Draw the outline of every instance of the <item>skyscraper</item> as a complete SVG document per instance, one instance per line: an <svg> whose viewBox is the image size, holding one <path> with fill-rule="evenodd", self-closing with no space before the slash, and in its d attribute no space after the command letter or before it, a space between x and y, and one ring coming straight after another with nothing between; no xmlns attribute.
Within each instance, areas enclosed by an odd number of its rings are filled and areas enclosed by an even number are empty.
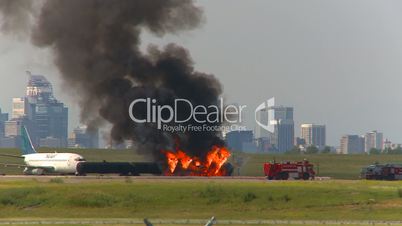
<svg viewBox="0 0 402 226"><path fill-rule="evenodd" d="M68 125L68 109L61 102L54 98L52 86L50 82L42 75L33 75L28 71L29 80L26 89L26 96L21 98L13 98L12 119L4 123L5 127L5 135L7 138L8 144L14 144L18 145L21 125L26 126L30 133L31 139L35 145L40 144L50 147L67 147Z"/></svg>
<svg viewBox="0 0 402 226"><path fill-rule="evenodd" d="M270 126L272 126L274 131L271 135L271 143L276 147L279 152L284 152L289 150L293 148L294 138L294 130L293 111L293 107L276 106L272 106L268 108L269 122Z"/></svg>
<svg viewBox="0 0 402 226"><path fill-rule="evenodd" d="M255 135L257 145L258 149L260 152L264 152L269 151L273 149L272 146L271 140L273 136L272 135L274 132L274 126L270 124L269 119L270 121L270 116L269 107L273 107L275 104L275 100L276 99L272 98L263 103L256 109L256 113L255 117L257 125Z"/></svg>
<svg viewBox="0 0 402 226"><path fill-rule="evenodd" d="M228 133L227 134L226 138L226 142L229 148L234 151L255 152L257 151L256 145L253 141L253 131L249 130L246 130L242 131L232 131Z"/></svg>
<svg viewBox="0 0 402 226"><path fill-rule="evenodd" d="M370 149L374 148L380 150L382 150L384 145L383 144L383 134L374 130L375 131L370 132L365 134L365 152L369 153Z"/></svg>
<svg viewBox="0 0 402 226"><path fill-rule="evenodd" d="M275 133L277 136L277 143L278 151L282 152L287 151L293 148L294 134L294 129L293 112L293 108L287 107L280 107L275 111L282 112L285 114L285 118L277 118L276 123L277 121L277 124L275 128Z"/></svg>
<svg viewBox="0 0 402 226"><path fill-rule="evenodd" d="M29 103L27 98L23 97L21 98L13 98L12 101L12 117L10 118L15 119L22 118L26 116L28 117L31 116L32 110L29 106Z"/></svg>
<svg viewBox="0 0 402 226"><path fill-rule="evenodd" d="M29 79L26 89L26 97L29 103L29 105L34 107L32 119L36 128L36 133L40 143L48 145L54 144L58 147L67 147L68 127L68 110L63 103L57 100L53 95L53 89L51 83L42 75L33 75L28 71Z"/></svg>
<svg viewBox="0 0 402 226"><path fill-rule="evenodd" d="M344 154L363 153L364 151L364 142L365 140L363 136L353 135L343 135L340 141L340 154Z"/></svg>
<svg viewBox="0 0 402 226"><path fill-rule="evenodd" d="M53 89L51 83L42 75L36 75L30 74L32 73L28 71L27 73L29 77L29 80L26 89L26 96L29 98L33 98L30 100L34 102L38 99L42 99L45 100L54 99L53 94Z"/></svg>
<svg viewBox="0 0 402 226"><path fill-rule="evenodd" d="M5 122L4 129L4 135L5 136L0 139L0 143L1 147L9 147L13 148L18 147L20 146L21 138L21 127L22 125L26 126L28 130L34 132L32 129L33 129L31 121L25 116L22 117L18 118L13 118ZM36 137L32 136L31 137L31 139ZM32 135L36 135L32 133L31 135Z"/></svg>
<svg viewBox="0 0 402 226"><path fill-rule="evenodd" d="M68 141L68 147L73 148L99 148L99 131L96 129L92 130L88 130L86 126L80 126L76 128L75 128L71 134Z"/></svg>
<svg viewBox="0 0 402 226"><path fill-rule="evenodd" d="M2 113L1 108L0 111L0 138L4 137L5 127L5 122L8 121L8 113Z"/></svg>
<svg viewBox="0 0 402 226"><path fill-rule="evenodd" d="M256 119L261 123L264 125L268 125L268 119L269 121L268 112L268 108L263 108L265 109L262 109L258 112L257 117ZM261 139L268 138L270 132L264 128L259 126L258 128L257 126L255 137L257 139Z"/></svg>
<svg viewBox="0 0 402 226"><path fill-rule="evenodd" d="M266 149L261 146L269 146L269 150L282 152L287 151L293 148L294 138L294 130L293 111L293 107L275 106L275 98L271 98L257 107L255 116L256 122L258 126L256 132L256 136L259 148L262 152ZM269 142L269 145L266 143Z"/></svg>
<svg viewBox="0 0 402 226"><path fill-rule="evenodd" d="M324 148L326 144L326 132L325 125L307 124L302 124L301 127L301 136L305 141L305 146L309 146L313 145L320 149Z"/></svg>
<svg viewBox="0 0 402 226"><path fill-rule="evenodd" d="M5 136L8 137L16 137L21 135L21 126L23 122L22 118L19 118L15 119L15 118L10 120L6 122L5 123Z"/></svg>
<svg viewBox="0 0 402 226"><path fill-rule="evenodd" d="M7 120L4 124L4 137L0 141L0 145L3 147L17 147L20 145L21 125L25 125L30 132L31 138L35 146L38 144L36 133L36 128L34 125L33 117L34 111L33 105L31 105L26 97L19 98L12 98L12 108L11 119Z"/></svg>

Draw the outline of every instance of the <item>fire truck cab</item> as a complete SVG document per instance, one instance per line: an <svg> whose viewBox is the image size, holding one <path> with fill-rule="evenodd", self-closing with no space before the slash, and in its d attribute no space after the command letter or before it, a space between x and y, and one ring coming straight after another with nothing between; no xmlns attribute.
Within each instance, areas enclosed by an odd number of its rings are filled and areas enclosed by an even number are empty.
<svg viewBox="0 0 402 226"><path fill-rule="evenodd" d="M299 180L301 179L305 180L314 179L315 175L314 166L306 160L302 160L304 161L296 162L289 162L275 163L277 162L264 163L264 173L268 180L282 180L295 179Z"/></svg>

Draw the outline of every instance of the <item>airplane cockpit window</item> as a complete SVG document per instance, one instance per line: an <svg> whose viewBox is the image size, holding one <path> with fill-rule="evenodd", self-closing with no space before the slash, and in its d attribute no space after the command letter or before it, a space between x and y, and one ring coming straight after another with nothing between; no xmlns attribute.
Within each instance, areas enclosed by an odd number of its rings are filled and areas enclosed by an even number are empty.
<svg viewBox="0 0 402 226"><path fill-rule="evenodd" d="M76 160L74 161L86 161L86 159L78 157L74 159Z"/></svg>

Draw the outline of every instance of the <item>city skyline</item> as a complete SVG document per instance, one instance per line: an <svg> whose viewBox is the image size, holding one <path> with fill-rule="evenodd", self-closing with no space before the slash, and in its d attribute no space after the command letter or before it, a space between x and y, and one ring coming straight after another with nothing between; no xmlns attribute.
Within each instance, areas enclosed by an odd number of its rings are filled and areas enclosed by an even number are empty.
<svg viewBox="0 0 402 226"><path fill-rule="evenodd" d="M293 107L288 107L281 105L276 105L275 100L275 96L266 101L267 105L256 115L258 121L268 126L267 130L261 127L254 131L250 130L230 132L226 140L232 140L231 143L239 150L250 152L266 152L263 147L267 140L271 147L269 152L285 152L290 150L294 147L302 148L303 152L308 146L315 146L321 150L327 146L326 139L326 126L313 123L304 123L300 124L300 136L294 133L295 126L293 119ZM6 138L1 141L6 142L7 146L11 142L9 138L19 134L21 123L29 127L34 126L25 120L36 120L43 121L38 110L44 107L48 108L48 103L52 104L61 105L64 109L64 104L59 102L53 95L53 86L44 75L33 74L29 71L26 71L29 78L27 83L24 97L16 97L12 98L12 111L9 113L5 113L0 110L0 127L2 136ZM56 136L54 132L45 131L41 132L41 125L35 122L35 127L39 130L33 134L39 138L37 142L39 146L82 147L98 147L99 137L86 131L86 127L80 126L74 127L71 136L67 136L67 132ZM332 147L338 147L337 152L341 154L360 153L369 153L371 149L383 150L386 142L388 147L393 144L396 148L400 145L384 138L383 133L373 130L362 135L352 135L345 133L340 139L340 145L332 145ZM68 118L67 107L65 116L67 125ZM304 145L298 146L298 141L302 141ZM66 137L64 141L58 140L62 137ZM8 121L4 121L11 115ZM286 124L286 128L282 126ZM67 131L67 127L63 128Z"/></svg>
<svg viewBox="0 0 402 226"><path fill-rule="evenodd" d="M25 127L30 133L30 137L35 146L48 147L67 147L68 141L68 108L54 96L52 84L43 75L33 74L31 72L27 71L29 78L26 84L26 89L24 94L19 97L14 97L12 100L12 111L11 116L8 120L4 122L4 137L0 137L0 143L1 147L18 147L21 143L22 127Z"/></svg>
<svg viewBox="0 0 402 226"><path fill-rule="evenodd" d="M308 122L304 122L301 120L300 124L294 124L294 138L303 138L303 126L306 125L319 126L323 126L325 132L326 130L325 125L326 124L320 125L316 123ZM269 132L262 128L257 126L253 128L247 128L253 131L254 138L257 139L261 137L265 137L268 136ZM10 119L16 118L16 114L24 114L24 111L18 112L13 112L16 110L12 107L11 108L10 112L6 112L0 105L0 114L8 114L10 117ZM269 117L269 110L263 109L257 116L262 123L268 123L268 117L267 120L261 118L261 115ZM68 134L72 134L80 128L83 126L79 124L72 125L69 122ZM14 102L19 102L24 103L23 98L17 97L13 97L10 102L10 105L13 106ZM327 146L342 148L342 143L336 143L332 144L324 142ZM389 139L381 133L381 137L383 137L381 142L384 142L386 140L395 144L399 143ZM272 105L270 110L273 111L273 106L275 106L275 97L268 99ZM366 136L370 133L377 132L377 129L372 129L371 132L364 134L364 131L355 133L358 134L363 134L362 136ZM349 134L354 134L352 133L345 131L340 138L342 141L342 137L349 136L355 136ZM26 95L29 95L29 88L25 88ZM289 108L282 105L278 105L277 107L282 108ZM50 87L50 92L54 93L53 92L53 87ZM30 76L30 70L25 72ZM293 107L290 107L292 112L292 118L293 116ZM302 128L298 131L297 131L299 127ZM28 82L30 77L27 77ZM69 121L71 117L69 114ZM324 134L326 138L326 131ZM263 133L265 135L258 135ZM274 129L273 125L270 126ZM271 112L271 118L273 115ZM0 129L3 125L0 125ZM306 143L307 146L310 143ZM379 145L373 145L376 147ZM365 150L367 152L366 147Z"/></svg>
<svg viewBox="0 0 402 226"><path fill-rule="evenodd" d="M326 131L325 124L321 125L317 124L318 123L307 122L300 120L300 124L294 123L294 138L303 138L303 125L323 126L325 131ZM256 140L260 137L264 137L268 136L269 132L262 128L254 125L254 128L247 128L253 131L254 137ZM270 112L266 109L264 109L257 115L258 119L256 120L261 120L262 123L268 123L268 120L263 119L261 115L268 117ZM10 119L15 118L16 111L12 106L10 111L11 112L6 112L0 105L0 113L9 115ZM83 125L79 123L74 125L70 125L73 123L69 123L68 134L71 134L79 128ZM10 102L13 107L15 101L23 103L23 98L17 97L13 97ZM343 145L338 143L333 143L335 144L324 142L327 145L333 147L340 147ZM392 140L390 140L387 136L383 136L382 143L386 140L395 144L399 143ZM268 100L272 104L271 109L275 104L275 97L273 97ZM345 131L340 137L348 136L353 133ZM29 88L25 88L26 95L29 95ZM364 136L365 131L354 133L357 134L364 134L361 136ZM289 108L282 105L278 105L277 107L282 108ZM376 133L377 129L369 130ZM31 72L29 71L25 71L29 76ZM50 87L52 94L53 92L53 87ZM292 118L293 116L293 107L289 107L292 109ZM69 115L69 122L70 118L74 118ZM273 125L269 125L273 128L270 129L274 129ZM23 114L25 112L21 112L18 114ZM27 77L28 82L29 81L29 77ZM258 135L263 133L265 135ZM325 136L326 138L326 133L324 131ZM273 115L271 112L271 118ZM302 128L299 131L298 128ZM370 133L366 133L366 135ZM273 109L270 110L273 111ZM339 142L339 137L338 140Z"/></svg>

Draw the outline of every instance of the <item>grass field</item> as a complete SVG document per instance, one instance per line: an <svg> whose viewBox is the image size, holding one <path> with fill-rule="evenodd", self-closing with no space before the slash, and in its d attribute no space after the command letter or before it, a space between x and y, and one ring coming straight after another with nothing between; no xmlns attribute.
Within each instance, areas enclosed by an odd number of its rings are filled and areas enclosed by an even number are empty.
<svg viewBox="0 0 402 226"><path fill-rule="evenodd" d="M400 213L402 209L402 181L329 180L325 181L280 181L218 180L168 180L124 178L117 181L83 179L79 182L64 178L36 180L36 178L20 180L4 179L0 178L0 219L11 218L17 219L66 218L112 218L189 219L208 219L212 216L222 219L237 219L241 220L264 219L313 220L401 220ZM234 154L230 161L240 157L244 160L239 175L246 176L262 176L262 163L273 160L279 161L286 160L292 161L306 158L319 167L319 175L342 179L358 179L360 168L375 162L402 162L402 155L334 155L330 154L306 155ZM89 161L148 161L130 150L99 150L65 149L57 152L73 152L81 154ZM1 166L0 173L11 174L21 174L22 168ZM0 163L14 163L23 164L22 159L0 157ZM0 153L19 155L19 151L15 149L1 149ZM40 149L41 152L53 151L48 149Z"/></svg>
<svg viewBox="0 0 402 226"><path fill-rule="evenodd" d="M239 157L243 158L243 163L239 170L235 170L234 175L238 175L238 171L243 176L263 176L263 163L274 160L279 161L287 160L292 161L299 161L305 158L314 163L319 174L319 176L327 176L338 179L358 179L361 168L375 162L386 163L402 163L402 155L347 155L325 154L308 155L266 154L253 154L233 153L230 161L234 162L233 160ZM58 152L72 152L81 154L89 161L101 161L105 160L110 161L151 161L151 159L147 159L131 150L106 150L102 149L98 150L78 149L59 149ZM15 167L5 167L0 164L0 173L7 174L21 174L23 170ZM16 163L23 164L22 159L0 156L0 163ZM0 149L0 153L7 154L20 155L19 150L15 149ZM53 152L53 149L40 149L41 152Z"/></svg>
<svg viewBox="0 0 402 226"><path fill-rule="evenodd" d="M50 181L40 182L29 179L25 181L8 181L0 183L0 218L121 218L130 218L193 219L208 219L212 216L222 219L254 219L341 220L401 220L402 202L402 182L334 180L328 181L279 181L275 182L261 181L193 180L189 181L177 180L130 180L117 182L91 181L76 183L65 181Z"/></svg>

